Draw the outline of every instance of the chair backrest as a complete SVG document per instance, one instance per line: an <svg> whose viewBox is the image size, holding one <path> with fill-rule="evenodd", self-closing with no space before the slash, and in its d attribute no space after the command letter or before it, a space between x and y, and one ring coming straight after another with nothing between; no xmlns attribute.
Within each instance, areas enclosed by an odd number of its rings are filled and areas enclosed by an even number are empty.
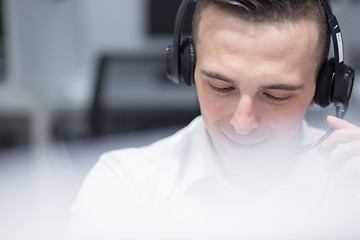
<svg viewBox="0 0 360 240"><path fill-rule="evenodd" d="M178 86L168 81L166 77L165 65L165 56L161 55L131 54L111 55L105 54L98 59L97 70L94 91L90 113L90 130L92 135L100 135L158 127L173 125L183 125L199 114L199 110L195 88L183 87Z"/></svg>

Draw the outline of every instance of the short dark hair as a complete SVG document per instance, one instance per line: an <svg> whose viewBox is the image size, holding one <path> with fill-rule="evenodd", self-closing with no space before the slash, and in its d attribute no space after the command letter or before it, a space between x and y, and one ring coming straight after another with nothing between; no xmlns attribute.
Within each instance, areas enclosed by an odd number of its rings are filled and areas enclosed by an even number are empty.
<svg viewBox="0 0 360 240"><path fill-rule="evenodd" d="M316 22L319 30L318 45L317 49L319 49L319 66L325 61L329 53L330 41L330 31L324 9L320 1L321 0L198 0L198 1L193 20L193 36L196 48L197 35L198 33L198 27L203 9L209 6L215 6L224 11L237 16L246 21L259 23L272 22L279 23L289 21L295 22L301 20L311 20ZM330 6L330 0L327 0Z"/></svg>

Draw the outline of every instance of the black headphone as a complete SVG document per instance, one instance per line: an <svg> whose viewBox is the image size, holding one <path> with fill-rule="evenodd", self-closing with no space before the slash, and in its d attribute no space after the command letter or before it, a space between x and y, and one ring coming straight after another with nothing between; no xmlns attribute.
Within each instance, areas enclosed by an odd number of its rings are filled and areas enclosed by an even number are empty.
<svg viewBox="0 0 360 240"><path fill-rule="evenodd" d="M331 33L334 51L334 57L325 61L318 74L314 99L315 103L323 108L333 103L336 108L336 117L343 118L347 110L353 86L355 74L354 69L344 63L344 52L342 36L339 24L336 18L333 14L329 5L326 0L320 0L325 11L328 23ZM169 79L178 84L183 82L188 85L194 85L194 72L196 61L196 57L195 50L191 36L187 36L182 39L181 35L185 17L188 9L191 2L196 2L196 0L182 0L176 16L174 30L173 41L166 49L166 63L167 75ZM331 129L321 139L308 146L312 147L322 142L326 137L330 135L333 130ZM232 1L229 1L229 4L236 4Z"/></svg>

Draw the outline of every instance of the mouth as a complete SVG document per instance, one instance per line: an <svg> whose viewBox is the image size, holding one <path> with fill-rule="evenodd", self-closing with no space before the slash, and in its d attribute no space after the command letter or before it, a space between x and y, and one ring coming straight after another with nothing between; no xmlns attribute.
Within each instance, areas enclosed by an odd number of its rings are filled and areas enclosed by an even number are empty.
<svg viewBox="0 0 360 240"><path fill-rule="evenodd" d="M227 141L230 145L235 147L238 148L248 148L246 149L258 148L264 146L268 140L267 138L260 138L262 139L254 138L247 138L245 137L240 139L240 138L233 137L223 133Z"/></svg>

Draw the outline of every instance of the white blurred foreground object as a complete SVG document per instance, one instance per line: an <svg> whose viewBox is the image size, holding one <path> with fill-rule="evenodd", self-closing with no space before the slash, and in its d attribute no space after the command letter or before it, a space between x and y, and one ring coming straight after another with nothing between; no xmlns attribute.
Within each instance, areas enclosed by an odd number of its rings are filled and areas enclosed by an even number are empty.
<svg viewBox="0 0 360 240"><path fill-rule="evenodd" d="M331 185L326 187L328 175L324 170L323 161L315 150L302 155L285 168L275 164L265 171L253 171L257 168L247 168L241 178L233 178L230 172L224 169L218 160L206 131L201 116L192 122L189 126L170 137L143 148L133 148L105 153L86 178L72 211L72 220L67 230L67 238L72 239L94 239L115 238L156 239L160 238L193 239L222 239L242 237L255 239L284 238L316 239L321 238L356 236L360 237L359 225L360 221L359 208L352 200L359 199L355 192L349 192L339 197L332 192ZM304 125L304 140L309 139L314 130Z"/></svg>

